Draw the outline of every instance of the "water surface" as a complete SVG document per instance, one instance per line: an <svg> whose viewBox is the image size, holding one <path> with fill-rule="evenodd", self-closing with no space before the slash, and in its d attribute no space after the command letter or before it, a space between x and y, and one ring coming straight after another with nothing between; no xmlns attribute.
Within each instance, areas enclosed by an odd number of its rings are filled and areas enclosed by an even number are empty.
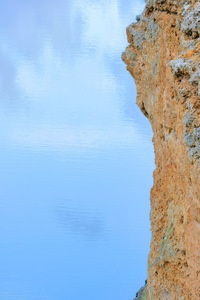
<svg viewBox="0 0 200 300"><path fill-rule="evenodd" d="M146 266L150 240L149 226L149 194L152 183L153 160L152 135L150 126L135 104L136 93L134 82L120 58L122 52L127 45L125 29L143 9L144 3L139 0L123 2L122 0L101 1L91 0L28 0L7 0L0 3L1 16L0 21L0 162L1 170L0 195L0 300L38 300L42 299L57 300L111 300L132 299L146 278Z"/></svg>

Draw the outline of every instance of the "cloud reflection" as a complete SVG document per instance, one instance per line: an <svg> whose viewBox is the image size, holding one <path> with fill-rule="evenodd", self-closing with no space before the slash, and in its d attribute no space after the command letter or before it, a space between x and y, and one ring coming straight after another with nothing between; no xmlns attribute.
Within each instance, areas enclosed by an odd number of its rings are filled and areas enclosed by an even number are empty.
<svg viewBox="0 0 200 300"><path fill-rule="evenodd" d="M114 55L118 55L122 49L122 43L126 40L125 29L131 20L131 22L135 21L135 17L144 7L143 1L134 1L134 5L127 2L122 4L122 1L117 0L105 1L93 1L89 0L87 1L77 0L79 1L74 1L73 5L72 14L74 18L80 13L82 16L84 22L83 25L83 33L82 37L83 43L87 45L88 48L93 48L100 54Z"/></svg>
<svg viewBox="0 0 200 300"><path fill-rule="evenodd" d="M124 47L124 43L126 39L125 28L138 12L145 5L139 0L134 2L134 7L131 12L129 3L121 5L121 1L116 0L106 1L85 1L81 0L73 1L59 0L56 2L52 0L32 1L25 2L20 0L14 1L10 0L0 2L0 10L4 13L0 19L0 35L1 43L0 60L1 64L0 73L0 77L4 88L3 92L7 95L15 89L21 88L22 85L27 86L27 80L23 78L24 82L19 82L19 87L15 86L16 82L16 78L18 82L24 71L30 80L33 67L41 80L40 72L45 69L45 63L47 62L48 54L45 49L50 48L55 59L54 68L57 63L57 70L62 64L66 65L70 73L76 65L83 61L85 52L92 54L91 47L95 50L93 62L106 63L101 59L114 53L120 58L120 54ZM9 71L9 86L3 80ZM25 70L24 62L30 67L32 65L30 73ZM106 73L104 77L106 82L111 79ZM32 88L40 92L41 88L35 87L34 82ZM86 77L91 79L91 75L87 71ZM40 86L45 86L44 80ZM77 61L78 55L82 56ZM20 90L23 94L24 89ZM87 70L87 66L83 69ZM73 71L71 77L74 76ZM127 10L129 13L127 17Z"/></svg>
<svg viewBox="0 0 200 300"><path fill-rule="evenodd" d="M71 152L69 151L78 152L82 149L107 148L112 148L121 149L134 146L132 144L139 145L148 144L148 136L141 135L139 131L137 132L134 127L128 126L125 128L118 127L104 128L99 129L98 127L92 129L87 127L83 128L75 127L54 126L55 127L43 126L34 127L29 127L23 128L23 126L14 129L9 138L11 142L15 144L16 146L29 147L34 151L40 152L47 151L57 151L59 152L66 151L66 153Z"/></svg>
<svg viewBox="0 0 200 300"><path fill-rule="evenodd" d="M85 238L91 241L99 240L99 239L105 235L105 230L106 230L104 222L98 214L91 213L68 207L64 206L60 206L56 211L58 218L58 222L60 226L73 235L80 235Z"/></svg>
<svg viewBox="0 0 200 300"><path fill-rule="evenodd" d="M0 50L0 92L2 96L1 107L5 101L8 112L13 111L12 115L5 115L4 110L0 111L1 119L5 118L5 122L9 123L7 136L16 144L35 148L39 151L48 147L62 150L68 147L101 147L112 143L117 144L136 142L140 142L145 139L137 129L137 125L126 118L124 100L121 96L124 86L114 69L117 65L108 61L108 57L120 59L120 54L126 42L125 27L134 19L134 15L143 8L144 4L141 0L134 1L134 6L131 12L132 1L128 0L126 5L118 0L104 1L77 0L75 1L59 0L55 4L54 0L30 1L25 3L21 0L0 2L0 8L5 14L0 20L0 37L1 41ZM9 102L10 97L15 101L15 105L22 113L21 118Z"/></svg>

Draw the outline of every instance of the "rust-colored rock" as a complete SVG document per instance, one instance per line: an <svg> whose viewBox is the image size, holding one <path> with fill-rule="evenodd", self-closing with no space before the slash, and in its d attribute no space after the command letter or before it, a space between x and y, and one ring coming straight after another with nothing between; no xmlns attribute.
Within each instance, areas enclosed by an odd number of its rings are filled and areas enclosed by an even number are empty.
<svg viewBox="0 0 200 300"><path fill-rule="evenodd" d="M196 0L148 0L143 14L137 18L138 22L127 26L127 33L129 45L121 57L127 65L128 70L135 80L137 88L137 104L151 123L154 134L153 140L155 149L155 158L156 168L154 172L154 185L151 191L151 211L150 215L152 235L148 266L148 298L156 300L175 299L179 300L200 299L200 182L199 178L200 164L200 3Z"/></svg>

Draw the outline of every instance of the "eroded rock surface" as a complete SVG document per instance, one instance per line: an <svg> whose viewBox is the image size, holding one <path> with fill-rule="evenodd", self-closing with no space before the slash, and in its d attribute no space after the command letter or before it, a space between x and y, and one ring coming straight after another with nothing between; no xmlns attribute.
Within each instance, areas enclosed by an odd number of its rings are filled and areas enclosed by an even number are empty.
<svg viewBox="0 0 200 300"><path fill-rule="evenodd" d="M156 168L154 172L154 185L151 191L151 211L150 215L152 232L151 247L148 263L148 298L156 300L165 299L173 300L200 299L200 182L199 178L200 164L200 2L192 0L147 0L145 9L141 16L137 16L137 22L127 26L127 35L129 44L122 56L128 70L135 80L137 88L137 103L141 110L151 123L154 134L153 140L155 151L155 160Z"/></svg>
<svg viewBox="0 0 200 300"><path fill-rule="evenodd" d="M135 300L148 300L148 288L146 283L136 294L136 298L132 299Z"/></svg>

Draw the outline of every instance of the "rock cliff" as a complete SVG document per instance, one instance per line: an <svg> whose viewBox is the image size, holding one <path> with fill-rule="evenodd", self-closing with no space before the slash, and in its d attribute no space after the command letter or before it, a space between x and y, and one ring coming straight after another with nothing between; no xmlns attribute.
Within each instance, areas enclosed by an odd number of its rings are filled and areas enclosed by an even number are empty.
<svg viewBox="0 0 200 300"><path fill-rule="evenodd" d="M128 70L135 80L137 88L137 103L141 110L151 123L154 135L153 140L155 151L155 160L156 168L154 172L154 185L151 191L151 211L150 215L152 236L151 241L151 248L148 261L148 299L163 300L168 299L179 300L200 299L200 182L199 178L200 164L200 3L196 0L146 0L146 6L142 15L137 17L137 22L127 26L127 35L129 44L122 56Z"/></svg>

